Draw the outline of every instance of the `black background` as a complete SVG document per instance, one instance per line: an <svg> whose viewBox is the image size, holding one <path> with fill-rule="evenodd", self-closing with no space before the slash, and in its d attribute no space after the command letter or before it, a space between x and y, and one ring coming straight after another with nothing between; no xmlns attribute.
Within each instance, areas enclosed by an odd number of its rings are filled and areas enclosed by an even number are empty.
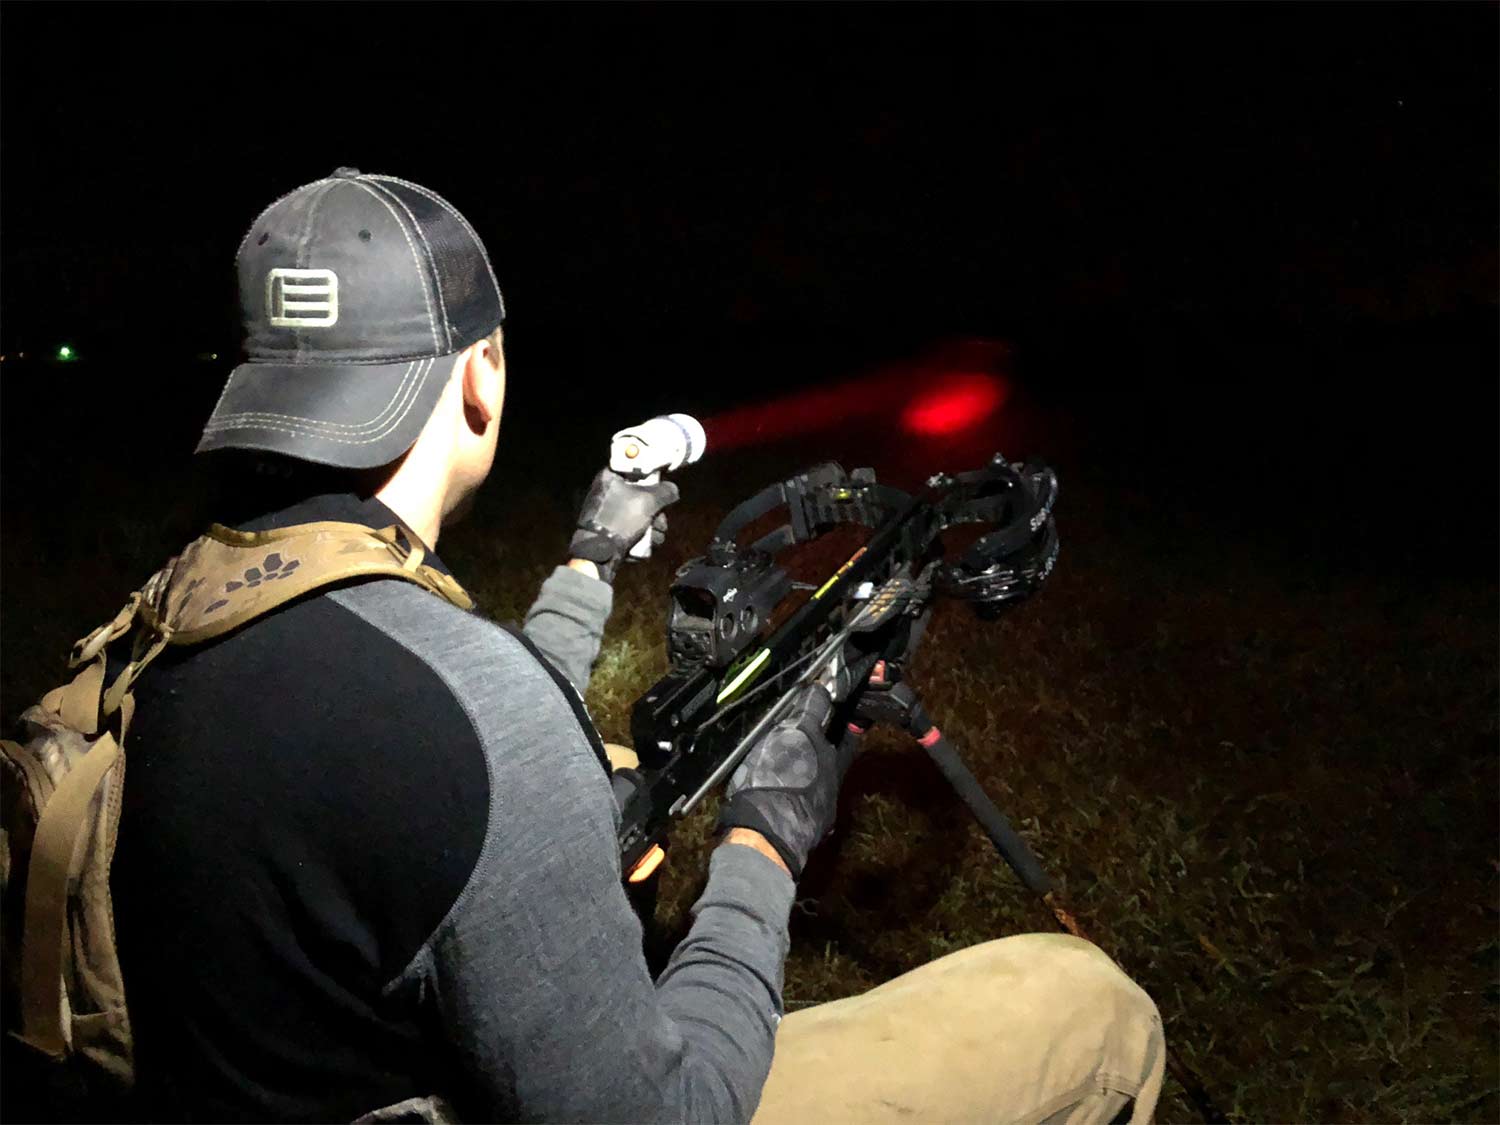
<svg viewBox="0 0 1500 1125"><path fill-rule="evenodd" d="M237 342L231 256L248 222L273 198L342 164L411 178L441 191L474 221L490 248L509 306L513 417L539 419L551 407L618 420L663 407L706 411L845 376L960 335L1008 340L1020 386L1066 418L1068 453L1142 484L1164 505L1242 510L1273 522L1313 508L1354 556L1402 552L1402 565L1464 567L1493 572L1496 483L1496 8L1493 4L1240 6L175 4L10 4L3 14L3 351L45 354L67 341L88 360L66 375L4 368L5 442L31 443L39 416L79 417L90 408L141 425L184 460ZM191 365L197 352L219 352L225 363Z"/></svg>
<svg viewBox="0 0 1500 1125"><path fill-rule="evenodd" d="M989 733L995 699L1024 700L987 743L1035 752L987 759L986 784L1015 781L1023 809L1082 792L1107 808L1115 781L1176 802L1163 843L1215 854L1143 911L1177 920L1136 945L1134 962L1219 1092L1246 1086L1250 1120L1484 1119L1491 1105L1493 986L1497 340L1497 31L1496 4L1002 5L41 4L0 6L0 592L6 641L1 720L57 682L56 656L215 513L190 452L237 349L233 253L250 222L271 200L344 164L414 180L447 196L484 236L507 299L508 396L498 464L471 522L442 539L445 553L497 617L524 611L526 566L552 566L612 429L668 409L707 416L893 370L921 380L973 337L1005 361L1014 394L990 429L928 444L835 406L818 432L695 468L654 571L625 573L612 629L657 646L668 569L705 540L709 517L787 468L838 455L848 464L958 469L974 451L1046 456L1060 469L1063 555L1046 604L989 640L953 625L946 673L986 668L950 714ZM1156 841L1121 813L1098 847L1047 840L1072 885L1140 886L1146 868L1112 866L1133 840L1148 858ZM876 880L871 917L923 919L953 870L956 836L935 834L922 879ZM834 925L793 918L807 950L854 949L873 981L927 958L917 926L899 966ZM1259 895L1267 929L1235 930L1250 860L1303 894ZM1400 994L1402 1013L1354 1027L1343 947L1377 998ZM1210 929L1252 977L1191 977ZM919 807L922 789L886 755L882 785ZM1379 1028L1405 1038L1402 1059L1383 1059Z"/></svg>

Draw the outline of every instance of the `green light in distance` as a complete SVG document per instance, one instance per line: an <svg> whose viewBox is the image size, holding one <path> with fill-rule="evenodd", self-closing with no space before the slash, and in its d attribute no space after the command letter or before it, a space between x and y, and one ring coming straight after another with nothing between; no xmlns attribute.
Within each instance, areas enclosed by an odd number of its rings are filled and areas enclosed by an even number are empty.
<svg viewBox="0 0 1500 1125"><path fill-rule="evenodd" d="M70 346L64 345L59 348L57 355L60 360L69 360L74 358L74 353Z"/></svg>

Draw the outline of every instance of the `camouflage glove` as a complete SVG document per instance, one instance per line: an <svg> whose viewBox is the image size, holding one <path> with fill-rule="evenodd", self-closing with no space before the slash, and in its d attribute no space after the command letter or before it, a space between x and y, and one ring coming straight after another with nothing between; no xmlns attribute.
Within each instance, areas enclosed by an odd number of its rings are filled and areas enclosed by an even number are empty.
<svg viewBox="0 0 1500 1125"><path fill-rule="evenodd" d="M851 735L831 744L825 730L835 704L824 687L814 684L802 690L788 715L763 736L730 778L719 820L721 831L738 826L760 832L777 850L795 880L800 877L811 849L827 834L834 821L839 787L857 748L857 738Z"/></svg>
<svg viewBox="0 0 1500 1125"><path fill-rule="evenodd" d="M634 483L606 467L596 476L585 499L570 546L572 557L595 562L603 581L611 582L618 567L634 544L649 531L654 545L662 542L666 528L665 508L678 500L679 493L676 484L666 481L651 485Z"/></svg>

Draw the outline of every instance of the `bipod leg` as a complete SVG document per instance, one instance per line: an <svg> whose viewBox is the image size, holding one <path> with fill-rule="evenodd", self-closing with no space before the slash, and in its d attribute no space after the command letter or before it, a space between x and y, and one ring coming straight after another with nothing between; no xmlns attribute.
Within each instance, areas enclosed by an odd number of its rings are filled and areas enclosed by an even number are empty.
<svg viewBox="0 0 1500 1125"><path fill-rule="evenodd" d="M900 695L905 705L906 729L915 737L974 816L1001 856L1028 888L1040 897L1062 929L1076 937L1093 942L1060 898L1056 889L1037 857L990 798L953 746L926 714L910 688L904 685ZM1195 1072L1167 1045L1165 1051L1166 1068L1179 1083L1208 1125L1227 1125L1229 1120L1213 1101Z"/></svg>

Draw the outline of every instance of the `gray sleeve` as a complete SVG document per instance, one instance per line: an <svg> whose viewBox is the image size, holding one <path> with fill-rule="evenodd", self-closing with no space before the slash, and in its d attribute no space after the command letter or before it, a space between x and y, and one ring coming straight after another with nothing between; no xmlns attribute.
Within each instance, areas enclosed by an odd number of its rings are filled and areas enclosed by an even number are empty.
<svg viewBox="0 0 1500 1125"><path fill-rule="evenodd" d="M525 618L523 632L571 682L581 696L587 691L591 669L600 649L604 627L612 608L613 589L610 585L565 566L558 566L546 580Z"/></svg>
<svg viewBox="0 0 1500 1125"><path fill-rule="evenodd" d="M516 638L409 585L369 583L331 595L406 646L442 677L474 727L484 753L490 796L483 848L468 885L408 967L384 991L395 1002L408 998L433 1012L468 1088L454 1092L461 1112L481 1120L567 1120L596 1122L747 1121L752 1116L771 1065L794 884L782 869L751 848L730 843L716 849L691 930L654 983L642 955L642 929L623 892L617 837L617 809L607 780L559 687Z"/></svg>
<svg viewBox="0 0 1500 1125"><path fill-rule="evenodd" d="M782 1011L781 986L793 882L768 859L744 845L723 845L713 853L707 889L694 908L695 923L655 986L650 980L641 950L641 929L620 884L609 817L603 809L538 807L537 816L550 815L553 831L537 831L519 854L489 863L474 893L433 945L431 973L438 1004L468 1073L486 1093L489 1103L477 1107L486 1119L601 1122L746 1122L753 1115L771 1065L775 1032Z"/></svg>

